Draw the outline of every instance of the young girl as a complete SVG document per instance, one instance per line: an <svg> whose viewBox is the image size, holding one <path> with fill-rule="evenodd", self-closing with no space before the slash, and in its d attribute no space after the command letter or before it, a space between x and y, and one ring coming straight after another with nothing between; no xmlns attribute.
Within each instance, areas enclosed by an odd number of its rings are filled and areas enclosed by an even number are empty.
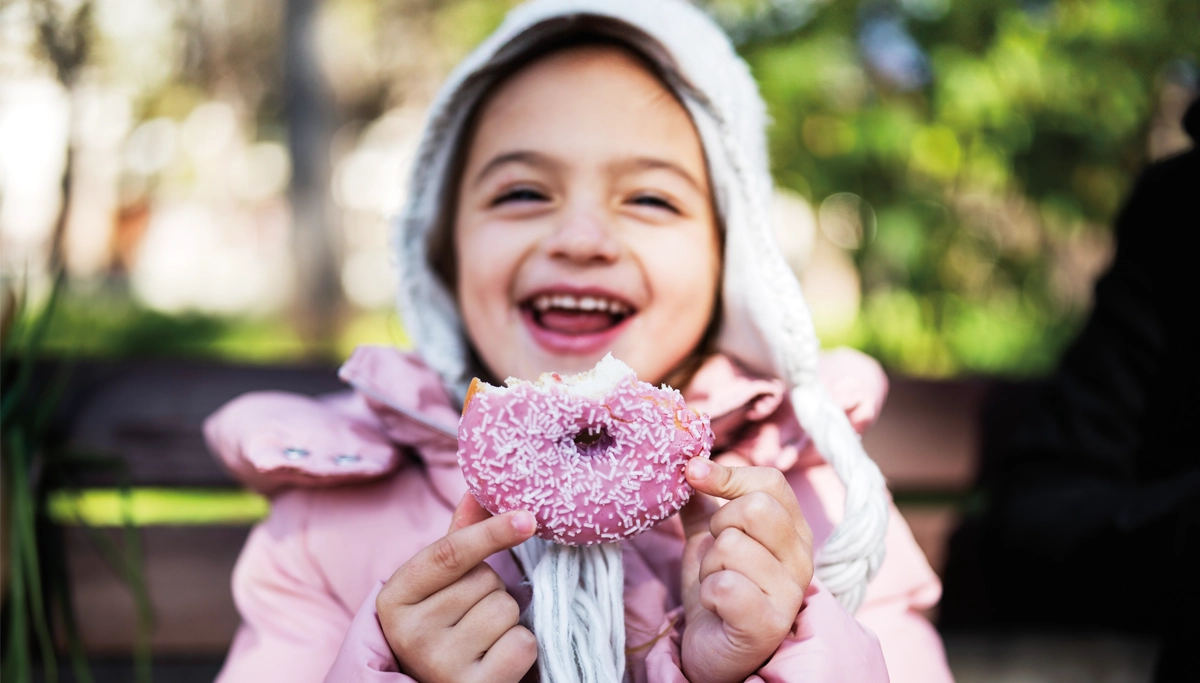
<svg viewBox="0 0 1200 683"><path fill-rule="evenodd" d="M633 681L950 681L939 637L920 613L936 604L940 587L855 435L876 419L887 383L875 362L848 350L820 356L799 288L771 239L765 215L771 187L765 150L763 105L746 67L714 24L681 0L539 0L520 7L453 73L433 107L399 227L400 309L418 353L361 347L339 371L353 391L319 400L279 393L243 395L210 418L205 433L214 452L245 483L274 496L271 517L253 530L235 571L232 590L243 620L220 678L224 681L518 681L546 674L549 634L534 634L519 622L531 590L509 550L532 539L535 520L524 510L491 517L469 495L456 461L458 412L469 380L584 371L609 351L650 381L682 389L691 406L712 416L715 460L691 462L685 475L700 495L678 516L623 543L624 673ZM575 662L579 680L607 680L592 662Z"/></svg>

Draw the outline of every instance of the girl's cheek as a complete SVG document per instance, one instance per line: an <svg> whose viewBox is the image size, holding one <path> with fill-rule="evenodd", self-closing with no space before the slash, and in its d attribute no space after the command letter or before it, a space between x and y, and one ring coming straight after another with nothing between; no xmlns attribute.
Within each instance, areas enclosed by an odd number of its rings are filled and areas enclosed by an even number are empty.
<svg viewBox="0 0 1200 683"><path fill-rule="evenodd" d="M488 223L476 226L461 233L462 240L459 255L460 296L465 298L460 304L477 312L482 312L492 319L501 319L511 307L508 300L525 251L522 244L520 231L506 230L503 224ZM472 297L473 301L467 302L465 297Z"/></svg>
<svg viewBox="0 0 1200 683"><path fill-rule="evenodd" d="M659 236L647 241L640 250L649 278L656 285L655 290L704 292L715 287L719 261L714 240L702 230L687 230Z"/></svg>

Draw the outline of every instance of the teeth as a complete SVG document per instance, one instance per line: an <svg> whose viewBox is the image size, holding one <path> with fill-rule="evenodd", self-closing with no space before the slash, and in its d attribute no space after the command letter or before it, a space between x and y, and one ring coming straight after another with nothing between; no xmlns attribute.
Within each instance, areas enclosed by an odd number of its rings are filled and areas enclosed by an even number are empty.
<svg viewBox="0 0 1200 683"><path fill-rule="evenodd" d="M615 315L627 315L630 310L626 305L616 300L593 296L586 296L578 297L568 294L544 294L536 297L532 302L532 307L540 313L552 309L608 312Z"/></svg>

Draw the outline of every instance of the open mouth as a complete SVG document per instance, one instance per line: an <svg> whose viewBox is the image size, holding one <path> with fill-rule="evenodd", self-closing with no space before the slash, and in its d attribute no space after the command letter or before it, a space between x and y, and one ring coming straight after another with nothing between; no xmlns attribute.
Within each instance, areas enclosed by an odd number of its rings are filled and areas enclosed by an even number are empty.
<svg viewBox="0 0 1200 683"><path fill-rule="evenodd" d="M569 292L543 290L530 296L519 304L521 316L533 340L544 350L555 355L590 356L610 349L638 312L631 303L603 292Z"/></svg>
<svg viewBox="0 0 1200 683"><path fill-rule="evenodd" d="M534 324L544 330L563 335L580 336L600 334L613 330L636 312L627 302L603 295L583 295L560 293L542 293L523 301L520 307L530 315Z"/></svg>

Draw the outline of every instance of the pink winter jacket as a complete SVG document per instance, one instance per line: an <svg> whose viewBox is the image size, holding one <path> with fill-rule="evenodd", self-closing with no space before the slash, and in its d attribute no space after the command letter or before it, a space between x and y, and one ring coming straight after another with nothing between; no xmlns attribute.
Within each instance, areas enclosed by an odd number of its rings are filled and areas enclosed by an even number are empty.
<svg viewBox="0 0 1200 683"><path fill-rule="evenodd" d="M253 530L233 572L233 595L243 620L218 679L225 683L271 681L412 681L399 668L378 624L374 598L385 580L415 553L446 533L453 508L467 488L456 462L457 413L436 375L414 355L381 346L358 348L338 373L354 390L319 399L277 392L250 393L232 401L208 419L204 432L213 452L243 483L273 496L271 515ZM921 612L937 603L941 586L893 505L887 537L887 557L855 619L814 581L788 638L750 681L824 681L934 683L951 680L939 637ZM717 355L697 373L686 396L691 406L710 415L716 438L713 454L728 464L775 465L786 472L814 534L817 551L841 516L844 490L835 473L808 444L790 411L783 382L751 376L726 358ZM629 669L633 682L685 682L680 665L680 559L684 540L677 516L624 544L625 594ZM821 380L861 433L878 417L888 382L875 361L846 349L824 355ZM530 594L509 552L488 559L523 609Z"/></svg>

